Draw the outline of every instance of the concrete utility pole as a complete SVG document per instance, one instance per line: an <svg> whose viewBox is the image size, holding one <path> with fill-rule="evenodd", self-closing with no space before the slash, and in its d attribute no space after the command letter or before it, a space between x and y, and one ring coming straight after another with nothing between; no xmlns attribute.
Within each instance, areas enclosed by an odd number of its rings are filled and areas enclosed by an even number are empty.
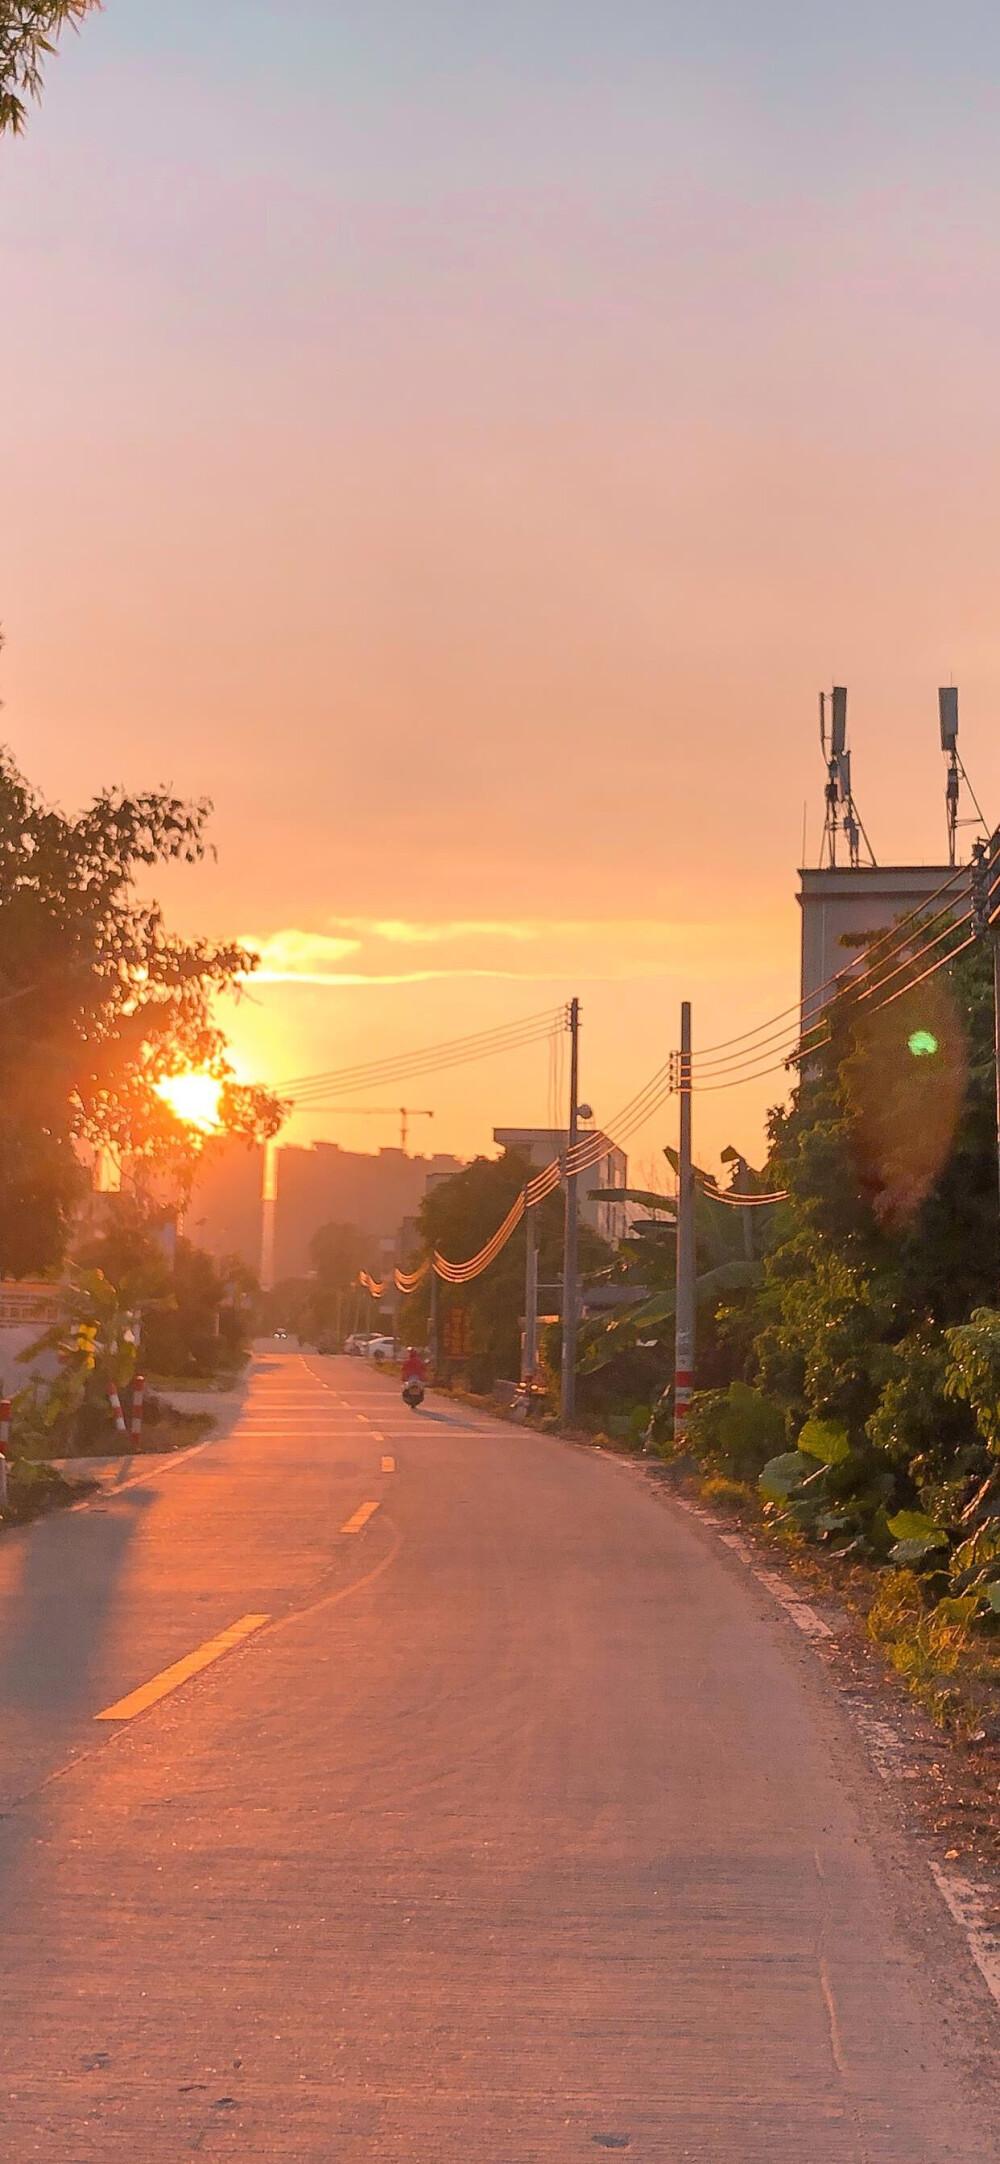
<svg viewBox="0 0 1000 2164"><path fill-rule="evenodd" d="M565 1220L562 1311L561 1420L564 1426L572 1425L575 1415L578 1314L578 1180L567 1164L565 1187ZM575 996L570 1003L568 1023L571 1035L570 1095L567 1151L572 1152L578 1139L579 1077L579 1035L580 1013L579 1001Z"/></svg>
<svg viewBox="0 0 1000 2164"><path fill-rule="evenodd" d="M525 1307L525 1323L521 1381L530 1384L534 1381L537 1365L538 1311L538 1245L536 1208L528 1207L525 1214L526 1236Z"/></svg>
<svg viewBox="0 0 1000 2164"><path fill-rule="evenodd" d="M432 1261L430 1276L429 1309L429 1322L428 1326L429 1340L430 1370L432 1378L438 1374L439 1362L438 1277Z"/></svg>
<svg viewBox="0 0 1000 2164"><path fill-rule="evenodd" d="M677 1217L674 1409L674 1444L681 1447L685 1439L687 1416L694 1380L696 1313L695 1202L692 1150L691 1059L691 1005L684 1001L681 1010L681 1030L679 1080L680 1127L679 1142L679 1183Z"/></svg>

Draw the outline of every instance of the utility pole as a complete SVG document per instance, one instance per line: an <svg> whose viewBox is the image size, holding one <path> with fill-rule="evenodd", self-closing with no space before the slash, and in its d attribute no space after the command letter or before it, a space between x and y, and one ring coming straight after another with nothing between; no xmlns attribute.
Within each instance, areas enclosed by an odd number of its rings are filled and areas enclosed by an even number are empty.
<svg viewBox="0 0 1000 2164"><path fill-rule="evenodd" d="M578 998L574 997L569 1006L568 1025L571 1033L570 1094L565 1192L565 1216L562 1317L561 1418L563 1426L571 1426L575 1416L577 1331L578 1327L578 1177L570 1168L569 1154L575 1147L578 1137L579 1083L579 1039L580 1007Z"/></svg>
<svg viewBox="0 0 1000 2164"><path fill-rule="evenodd" d="M528 1206L525 1213L526 1237L525 1308L525 1324L521 1379L530 1385L534 1380L537 1367L538 1307L538 1246L536 1209Z"/></svg>
<svg viewBox="0 0 1000 2164"><path fill-rule="evenodd" d="M429 1339L430 1368L432 1379L437 1376L439 1364L438 1288L439 1283L437 1273L432 1262L430 1276L428 1335Z"/></svg>
<svg viewBox="0 0 1000 2164"><path fill-rule="evenodd" d="M695 1289L696 1266L695 1242L694 1182L692 1156L691 1055L691 1005L684 1001L681 1010L681 1032L679 1078L680 1133L679 1138L679 1182L677 1216L674 1411L674 1444L680 1447L685 1441L687 1416L694 1383L696 1310Z"/></svg>

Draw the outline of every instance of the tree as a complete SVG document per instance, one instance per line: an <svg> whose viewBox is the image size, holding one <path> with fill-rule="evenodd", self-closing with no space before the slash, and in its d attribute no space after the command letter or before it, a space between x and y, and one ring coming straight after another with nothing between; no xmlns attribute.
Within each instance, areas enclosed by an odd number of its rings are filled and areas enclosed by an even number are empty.
<svg viewBox="0 0 1000 2164"><path fill-rule="evenodd" d="M756 1346L759 1380L785 1407L791 1427L809 1415L843 1420L859 1446L887 1388L897 1424L912 1396L898 1387L908 1345L963 1319L993 1291L996 1228L991 967L986 949L973 949L945 973L873 1014L852 991L838 1001L831 1017L831 1041L802 1081L788 1110L772 1114L772 1179L790 1192L784 1239L768 1262ZM908 1448L897 1427L894 1454L901 1463ZM882 1418L877 1431L883 1447L890 1432ZM920 1414L920 1448L928 1415Z"/></svg>
<svg viewBox="0 0 1000 2164"><path fill-rule="evenodd" d="M355 1284L360 1270L366 1265L370 1243L356 1225L332 1221L320 1226L309 1242L309 1250L318 1286L325 1292L343 1292Z"/></svg>
<svg viewBox="0 0 1000 2164"><path fill-rule="evenodd" d="M467 1260L485 1246L533 1174L525 1153L510 1149L497 1158L478 1157L457 1174L431 1188L421 1204L420 1229L427 1253L436 1248L452 1261ZM442 1319L451 1305L460 1304L471 1319L474 1360L484 1382L499 1374L515 1379L519 1373L521 1320L524 1312L525 1269L523 1232L517 1231L486 1271L467 1285L452 1287L442 1283L439 1289ZM562 1273L564 1203L558 1190L537 1207L539 1286L552 1286ZM580 1229L579 1261L582 1274L608 1266L611 1250L585 1223ZM417 1317L423 1330L426 1307L426 1286L404 1310L403 1334L417 1334Z"/></svg>
<svg viewBox="0 0 1000 2164"><path fill-rule="evenodd" d="M218 1261L186 1238L175 1236L172 1213L146 1211L130 1197L110 1197L104 1230L81 1245L74 1260L80 1271L99 1274L116 1288L122 1308L134 1318L139 1363L146 1373L161 1376L210 1377L221 1369L238 1368L246 1357L249 1320L257 1287L253 1276L237 1258Z"/></svg>
<svg viewBox="0 0 1000 2164"><path fill-rule="evenodd" d="M299 1336L324 1348L337 1343L343 1335L347 1296L357 1289L359 1272L370 1263L372 1243L354 1224L332 1221L318 1228L310 1241L309 1250L314 1269L312 1278L301 1287L301 1296L294 1314L293 1325Z"/></svg>
<svg viewBox="0 0 1000 2164"><path fill-rule="evenodd" d="M204 1145L201 1136L172 1112L157 1087L166 1077L191 1069L211 1071L221 1083L220 1118L227 1134L260 1141L276 1132L283 1114L270 1092L236 1084L214 1013L216 995L237 989L257 958L236 944L182 938L168 932L158 903L139 897L137 881L154 867L199 862L206 850L207 803L189 804L161 790L130 796L119 790L103 791L75 818L45 804L0 749L0 1274L19 1276L57 1266L65 1251L73 1213L86 1183L81 1161L87 1150L109 1153L140 1185L163 1179L183 1195Z"/></svg>
<svg viewBox="0 0 1000 2164"><path fill-rule="evenodd" d="M943 1573L950 1542L973 1531L980 1544L992 1541L995 1501L981 1414L990 1390L992 1317L981 1312L995 1282L996 1142L994 1119L992 969L986 945L961 955L946 972L879 1007L852 986L831 1009L829 1043L813 1055L788 1108L772 1113L770 1183L788 1189L782 1240L769 1258L753 1307L756 1324L747 1378L784 1417L784 1448L762 1469L761 1488L770 1505L806 1533L865 1545L878 1555ZM716 1419L714 1445L725 1445Z"/></svg>
<svg viewBox="0 0 1000 2164"><path fill-rule="evenodd" d="M101 6L103 0L0 0L0 133L21 133L27 119L27 101L41 96L44 62L54 53L59 32L68 24L78 29L87 15Z"/></svg>

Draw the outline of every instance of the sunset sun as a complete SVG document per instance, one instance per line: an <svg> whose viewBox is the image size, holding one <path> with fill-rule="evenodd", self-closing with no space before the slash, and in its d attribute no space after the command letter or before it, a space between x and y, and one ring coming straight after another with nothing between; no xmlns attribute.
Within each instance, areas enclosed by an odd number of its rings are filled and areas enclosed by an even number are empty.
<svg viewBox="0 0 1000 2164"><path fill-rule="evenodd" d="M218 1128L220 1124L219 1109L222 1085L217 1078L206 1072L187 1072L162 1078L156 1085L157 1091L178 1118L206 1133Z"/></svg>

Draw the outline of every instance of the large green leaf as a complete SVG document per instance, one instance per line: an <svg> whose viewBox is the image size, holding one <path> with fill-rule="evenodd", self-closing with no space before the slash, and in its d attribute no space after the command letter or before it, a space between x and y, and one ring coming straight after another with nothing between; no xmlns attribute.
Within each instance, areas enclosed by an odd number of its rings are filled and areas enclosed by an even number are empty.
<svg viewBox="0 0 1000 2164"><path fill-rule="evenodd" d="M889 1551L889 1559L899 1567L908 1567L921 1563L938 1550L942 1544L941 1539L929 1540L917 1537L898 1540Z"/></svg>
<svg viewBox="0 0 1000 2164"><path fill-rule="evenodd" d="M839 1422L810 1418L804 1425L798 1437L798 1450L828 1466L840 1464L850 1455L850 1444L845 1426Z"/></svg>
<svg viewBox="0 0 1000 2164"><path fill-rule="evenodd" d="M922 1512L911 1510L903 1510L887 1519L889 1530L897 1541L923 1541L930 1547L948 1546L948 1535L928 1516Z"/></svg>
<svg viewBox="0 0 1000 2164"><path fill-rule="evenodd" d="M676 1214L676 1199L656 1192L630 1188L588 1189L589 1198L621 1203L628 1202L651 1210L665 1212L673 1218Z"/></svg>
<svg viewBox="0 0 1000 2164"><path fill-rule="evenodd" d="M919 1564L948 1545L948 1535L924 1513L911 1510L903 1510L888 1519L888 1529L894 1536L895 1544L890 1551L890 1560L900 1566Z"/></svg>
<svg viewBox="0 0 1000 2164"><path fill-rule="evenodd" d="M759 1477L758 1486L760 1491L768 1500L787 1501L816 1470L814 1462L798 1450L782 1453L768 1461Z"/></svg>

